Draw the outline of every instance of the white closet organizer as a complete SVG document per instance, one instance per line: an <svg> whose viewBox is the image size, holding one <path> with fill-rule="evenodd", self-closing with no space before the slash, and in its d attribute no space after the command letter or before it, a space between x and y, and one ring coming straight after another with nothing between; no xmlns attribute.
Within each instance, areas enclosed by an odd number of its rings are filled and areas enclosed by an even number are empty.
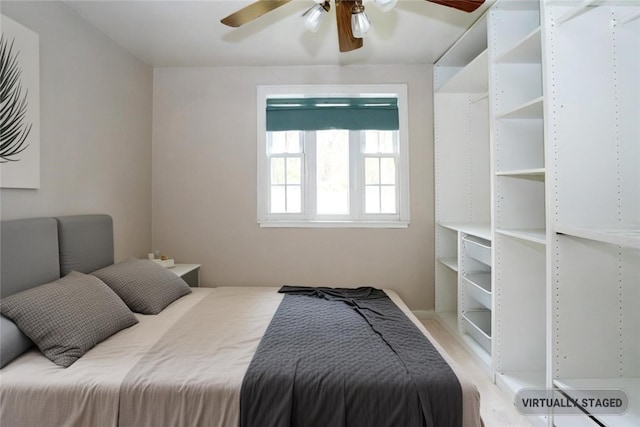
<svg viewBox="0 0 640 427"><path fill-rule="evenodd" d="M492 359L492 319L493 298L491 272L492 255L491 248L491 229L489 224L457 223L439 223L437 232L439 239L437 252L444 256L437 258L437 269L436 311L439 318L467 349L474 354L489 376L493 376Z"/></svg>
<svg viewBox="0 0 640 427"><path fill-rule="evenodd" d="M554 234L551 240L550 292L553 297L550 319L551 375L554 385L563 388L590 388L622 388L630 394L631 409L624 416L605 416L591 414L590 423L610 426L640 426L640 239L640 3L630 1L587 2L569 7L559 2L549 2L545 7L546 82L548 105L547 137L551 162L548 172L552 197L550 208ZM553 422L563 427L567 421L558 415Z"/></svg>
<svg viewBox="0 0 640 427"><path fill-rule="evenodd" d="M547 294L546 290L547 242L546 174L544 128L545 95L543 85L540 1L500 1L490 10L488 32L493 165L494 288L495 292L494 365L496 384L511 398L521 389L529 387L544 387L547 383L547 349L546 342ZM530 421L538 425L546 425L549 417L538 417Z"/></svg>
<svg viewBox="0 0 640 427"><path fill-rule="evenodd" d="M623 416L605 416L587 411L583 416L552 415L529 418L534 425L566 427L575 426L640 426L640 181L640 0L499 0L434 66L434 87L436 186L436 314L486 365L488 373L509 397L528 387L558 387L570 395L585 392L577 389L621 388L630 395L630 408ZM477 244L490 254L490 262L474 254Z"/></svg>
<svg viewBox="0 0 640 427"><path fill-rule="evenodd" d="M491 186L489 134L487 24L486 14L434 65L436 202L436 312L439 318L448 328L482 363L488 374L492 376L492 326L491 255L490 196ZM484 263L474 258L475 251L480 253Z"/></svg>

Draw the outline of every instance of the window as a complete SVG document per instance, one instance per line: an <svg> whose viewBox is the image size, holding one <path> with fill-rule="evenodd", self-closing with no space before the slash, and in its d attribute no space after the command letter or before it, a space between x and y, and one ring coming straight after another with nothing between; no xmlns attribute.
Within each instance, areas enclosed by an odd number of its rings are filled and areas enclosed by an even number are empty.
<svg viewBox="0 0 640 427"><path fill-rule="evenodd" d="M406 87L398 85L386 86L312 87L280 87L262 86L258 89L258 220L261 226L292 227L344 226L353 227L406 227L409 219L407 123L406 118Z"/></svg>

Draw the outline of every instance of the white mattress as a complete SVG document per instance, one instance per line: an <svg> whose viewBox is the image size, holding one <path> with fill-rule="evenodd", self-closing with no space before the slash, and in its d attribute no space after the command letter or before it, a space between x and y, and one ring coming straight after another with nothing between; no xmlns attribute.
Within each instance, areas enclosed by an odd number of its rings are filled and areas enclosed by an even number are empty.
<svg viewBox="0 0 640 427"><path fill-rule="evenodd" d="M259 342L283 296L276 292L277 288L194 288L192 293L178 300L157 315L136 315L141 322L103 341L67 369L58 367L34 349L0 370L0 425L13 427L41 425L150 426L196 426L201 425L225 427L239 425L239 399L242 380ZM451 359L429 334L393 291L386 292L431 341L456 372L463 388L464 427L482 426L479 411L479 394L475 386L466 379ZM201 339L205 330L207 339Z"/></svg>

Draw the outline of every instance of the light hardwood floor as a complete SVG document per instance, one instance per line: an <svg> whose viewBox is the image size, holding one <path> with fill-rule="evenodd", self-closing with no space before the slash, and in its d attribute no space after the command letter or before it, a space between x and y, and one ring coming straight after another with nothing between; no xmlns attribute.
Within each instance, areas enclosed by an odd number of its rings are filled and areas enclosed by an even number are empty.
<svg viewBox="0 0 640 427"><path fill-rule="evenodd" d="M481 396L481 414L486 427L532 427L527 418L519 414L513 404L501 390L493 383L474 359L436 319L425 319L421 321L431 334L461 368L465 370L469 378L476 384Z"/></svg>

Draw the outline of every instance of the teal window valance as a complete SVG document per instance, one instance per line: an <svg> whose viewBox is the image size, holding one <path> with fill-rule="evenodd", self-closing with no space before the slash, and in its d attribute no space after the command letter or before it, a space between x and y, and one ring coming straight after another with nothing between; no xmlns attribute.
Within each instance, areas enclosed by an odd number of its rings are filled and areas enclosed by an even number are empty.
<svg viewBox="0 0 640 427"><path fill-rule="evenodd" d="M355 130L399 130L398 105L397 98L393 97L361 98L332 98L316 97L314 98L268 98L266 109L266 123L267 131L308 130L342 129Z"/></svg>

